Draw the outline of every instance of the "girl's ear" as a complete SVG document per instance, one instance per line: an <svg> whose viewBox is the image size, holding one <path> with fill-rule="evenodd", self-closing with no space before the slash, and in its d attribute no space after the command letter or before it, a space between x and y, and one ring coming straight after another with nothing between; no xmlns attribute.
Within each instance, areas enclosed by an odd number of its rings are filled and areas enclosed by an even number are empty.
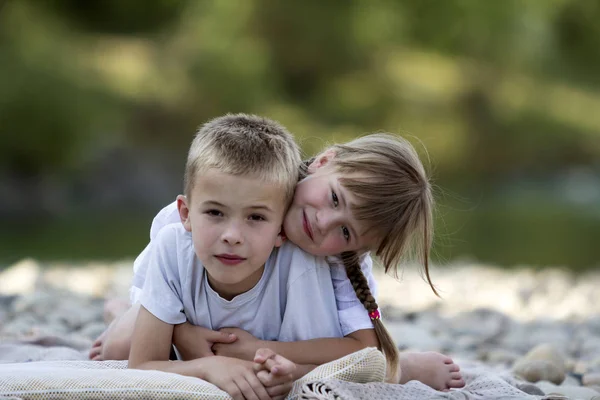
<svg viewBox="0 0 600 400"><path fill-rule="evenodd" d="M183 195L178 195L176 200L179 213L181 221L186 231L191 232L191 222L189 216L189 210L188 199Z"/></svg>
<svg viewBox="0 0 600 400"><path fill-rule="evenodd" d="M336 154L335 150L329 149L322 153L317 156L314 160L308 167L308 173L310 174L314 173L318 169L330 163L333 158L335 158Z"/></svg>

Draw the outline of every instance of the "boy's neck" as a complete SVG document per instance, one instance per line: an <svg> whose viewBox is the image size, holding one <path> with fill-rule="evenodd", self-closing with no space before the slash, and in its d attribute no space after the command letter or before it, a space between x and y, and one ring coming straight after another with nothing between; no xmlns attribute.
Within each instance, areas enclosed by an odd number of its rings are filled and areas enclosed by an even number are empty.
<svg viewBox="0 0 600 400"><path fill-rule="evenodd" d="M251 275L242 281L234 284L230 284L216 281L205 269L209 285L221 298L229 301L233 300L233 298L250 290L256 286L262 277L265 267L264 265Z"/></svg>

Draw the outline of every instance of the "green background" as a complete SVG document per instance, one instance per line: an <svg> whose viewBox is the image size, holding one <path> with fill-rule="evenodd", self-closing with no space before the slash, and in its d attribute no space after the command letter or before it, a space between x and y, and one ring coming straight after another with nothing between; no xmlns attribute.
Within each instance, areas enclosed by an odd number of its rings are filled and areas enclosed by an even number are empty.
<svg viewBox="0 0 600 400"><path fill-rule="evenodd" d="M600 1L587 0L512 0L301 1L100 0L84 2L73 0L6 0L0 5L0 267L28 256L44 261L133 258L145 245L152 216L180 192L186 149L198 124L227 112L253 112L279 120L294 133L308 156L314 154L331 142L341 142L368 132L387 131L403 135L415 144L436 184L437 211L434 259L441 263L470 260L507 266L560 266L579 271L599 266L600 252L596 243L600 230Z"/></svg>

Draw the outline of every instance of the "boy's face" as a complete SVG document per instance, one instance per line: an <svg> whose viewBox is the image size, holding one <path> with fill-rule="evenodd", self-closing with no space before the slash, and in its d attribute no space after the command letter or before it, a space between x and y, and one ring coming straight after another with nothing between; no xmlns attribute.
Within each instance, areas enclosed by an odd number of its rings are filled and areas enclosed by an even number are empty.
<svg viewBox="0 0 600 400"><path fill-rule="evenodd" d="M177 203L184 228L192 233L195 252L206 269L210 285L223 297L229 299L251 289L261 278L265 263L273 248L282 245L281 229L282 221L285 210L284 191L279 185L266 183L256 178L241 176L235 176L210 169L196 178L191 194L191 201L184 196L178 196Z"/></svg>

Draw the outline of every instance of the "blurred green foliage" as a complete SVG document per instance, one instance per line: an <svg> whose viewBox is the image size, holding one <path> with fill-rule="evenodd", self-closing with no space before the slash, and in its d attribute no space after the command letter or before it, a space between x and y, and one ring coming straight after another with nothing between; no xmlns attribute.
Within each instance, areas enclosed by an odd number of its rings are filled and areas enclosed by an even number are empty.
<svg viewBox="0 0 600 400"><path fill-rule="evenodd" d="M253 112L279 120L293 131L309 156L332 141L344 141L363 133L382 130L403 134L416 144L440 189L436 253L441 262L465 256L499 264L565 265L572 268L597 267L600 253L590 241L600 235L600 202L597 197L564 196L563 178L583 169L594 179L568 181L582 189L600 182L600 74L600 1L561 0L501 1L457 0L301 1L250 0L242 2L194 0L69 1L8 0L0 11L0 174L34 184L49 175L68 181L99 152L112 146L161 150L166 157L183 159L193 131L203 121L226 112ZM122 220L127 204L96 219L75 213L60 217L32 212L28 221L8 219L0 233L0 262L28 255L42 258L117 257L136 255L145 241L152 211L137 210L135 218Z"/></svg>

